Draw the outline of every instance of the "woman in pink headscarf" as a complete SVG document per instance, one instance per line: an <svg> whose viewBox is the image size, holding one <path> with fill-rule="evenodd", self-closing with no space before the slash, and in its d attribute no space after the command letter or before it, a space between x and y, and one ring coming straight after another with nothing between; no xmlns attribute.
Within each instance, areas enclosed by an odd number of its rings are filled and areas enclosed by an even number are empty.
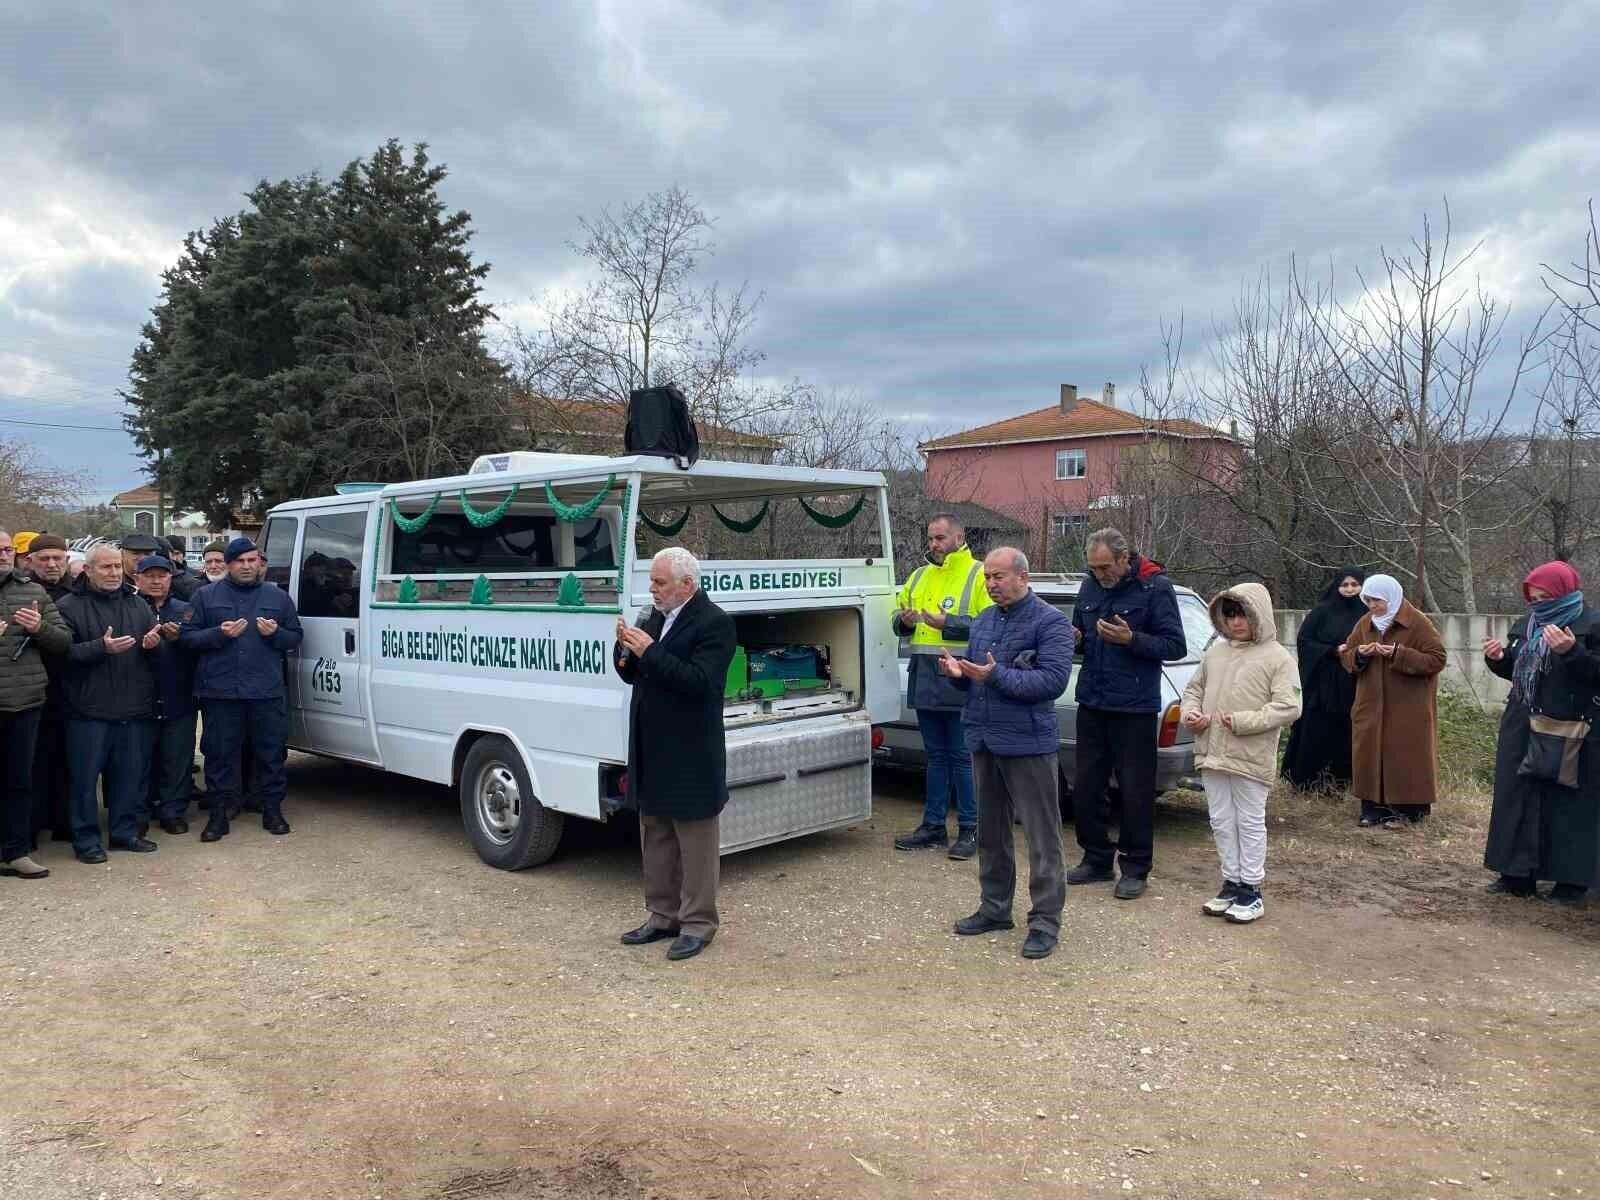
<svg viewBox="0 0 1600 1200"><path fill-rule="evenodd" d="M1600 615L1586 605L1578 572L1566 562L1549 562L1528 573L1523 588L1529 615L1515 624L1504 643L1492 636L1483 643L1487 668L1512 683L1497 742L1494 796L1484 862L1499 877L1488 886L1491 892L1524 897L1536 896L1538 880L1553 880L1556 886L1544 898L1575 906L1586 904L1588 889L1600 883L1600 761L1595 754L1600 732ZM1562 728L1577 747L1577 776L1564 781L1547 777L1553 760L1530 754L1535 718L1547 729ZM1577 742L1584 721L1590 724L1589 735Z"/></svg>

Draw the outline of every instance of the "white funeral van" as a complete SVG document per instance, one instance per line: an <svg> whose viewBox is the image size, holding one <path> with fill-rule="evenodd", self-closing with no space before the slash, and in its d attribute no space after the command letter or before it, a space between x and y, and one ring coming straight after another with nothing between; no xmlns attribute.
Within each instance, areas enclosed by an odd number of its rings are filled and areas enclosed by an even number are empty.
<svg viewBox="0 0 1600 1200"><path fill-rule="evenodd" d="M512 452L481 457L465 476L383 485L345 484L338 495L283 503L270 511L261 538L270 580L295 597L306 633L289 664L290 746L458 788L465 831L484 862L508 870L536 865L554 854L567 816L599 820L630 809L626 773L630 694L610 663L617 616L636 621L647 604L650 557L663 545L684 544L701 559L704 591L734 617L740 641L723 702L730 801L720 825L724 853L853 823L870 816L874 724L895 719L900 707L896 644L890 627L894 588L885 479L879 474L704 461L682 470L669 459Z"/></svg>

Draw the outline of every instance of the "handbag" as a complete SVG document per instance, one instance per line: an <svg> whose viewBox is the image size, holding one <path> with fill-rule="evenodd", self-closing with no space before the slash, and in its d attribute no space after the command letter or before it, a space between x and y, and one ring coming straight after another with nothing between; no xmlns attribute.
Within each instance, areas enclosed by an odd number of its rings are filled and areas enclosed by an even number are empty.
<svg viewBox="0 0 1600 1200"><path fill-rule="evenodd" d="M1516 772L1519 776L1553 783L1568 789L1578 789L1581 752L1592 728L1594 715L1600 710L1600 696L1596 696L1588 714L1579 719L1560 720L1535 711L1530 712L1528 745Z"/></svg>

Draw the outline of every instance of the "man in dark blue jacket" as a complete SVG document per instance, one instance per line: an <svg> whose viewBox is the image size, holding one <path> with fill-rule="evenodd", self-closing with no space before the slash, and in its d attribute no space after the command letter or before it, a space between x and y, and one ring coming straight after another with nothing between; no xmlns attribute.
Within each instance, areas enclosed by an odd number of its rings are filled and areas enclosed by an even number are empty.
<svg viewBox="0 0 1600 1200"><path fill-rule="evenodd" d="M1121 874L1113 894L1129 901L1143 894L1153 858L1154 808L1162 663L1185 657L1186 640L1175 591L1160 566L1131 552L1124 534L1112 527L1090 534L1085 550L1089 574L1078 593L1072 623L1084 657L1077 684L1076 764L1074 789L1076 833L1084 858L1066 877L1069 885L1111 880L1119 853ZM1109 840L1104 798L1114 769L1121 797L1119 844L1114 849Z"/></svg>
<svg viewBox="0 0 1600 1200"><path fill-rule="evenodd" d="M193 653L177 643L191 606L169 594L174 574L170 559L155 553L138 561L135 579L139 594L149 601L162 641L149 657L156 684L155 717L146 788L148 807L165 832L176 835L189 832L186 817L193 769L197 712L193 694L194 670Z"/></svg>
<svg viewBox="0 0 1600 1200"><path fill-rule="evenodd" d="M1056 946L1066 891L1058 784L1059 731L1055 703L1067 686L1073 658L1073 636L1067 618L1030 590L1028 559L1018 550L1004 546L991 552L984 561L985 586L993 605L974 618L965 654L960 659L945 651L938 660L940 671L968 694L961 716L966 743L972 754L978 799L977 847L981 901L978 911L954 924L956 934L969 935L1013 928L1012 909L1016 880L1013 816L1020 820L1028 841L1031 908L1022 955L1029 958L1046 958Z"/></svg>
<svg viewBox="0 0 1600 1200"><path fill-rule="evenodd" d="M229 810L238 802L240 753L248 737L264 828L272 834L289 834L290 827L283 817L287 728L286 655L300 645L303 631L293 602L285 590L263 584L263 559L251 539L237 536L224 551L228 577L197 590L180 636L180 645L196 654L195 694L204 711L201 742L210 810L201 841L214 842L229 833Z"/></svg>

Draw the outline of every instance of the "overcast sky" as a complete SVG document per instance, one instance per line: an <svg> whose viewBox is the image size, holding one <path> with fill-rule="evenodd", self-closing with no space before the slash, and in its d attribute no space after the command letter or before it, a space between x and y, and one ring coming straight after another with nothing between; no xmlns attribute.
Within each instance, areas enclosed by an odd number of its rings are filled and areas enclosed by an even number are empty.
<svg viewBox="0 0 1600 1200"><path fill-rule="evenodd" d="M391 137L425 142L450 171L444 200L473 214L476 255L493 263L486 293L506 320L529 319L532 297L574 281L576 218L677 183L717 219L715 277L749 281L767 296L754 337L770 374L860 395L920 430L947 431L1052 403L1063 381L1130 394L1140 364L1158 357L1160 320L1184 313L1192 330L1226 314L1241 285L1297 256L1352 272L1411 236L1448 195L1460 233L1488 240L1479 263L1488 285L1527 313L1539 306L1539 264L1580 253L1588 200L1600 181L1600 0L1522 6L1471 2L945 4L600 2L107 4L0 0L7 63L0 88L0 418L117 427L129 352L183 234L237 208L255 180L337 169ZM140 464L125 434L0 423L0 437L21 437L92 474L96 498L140 482Z"/></svg>

